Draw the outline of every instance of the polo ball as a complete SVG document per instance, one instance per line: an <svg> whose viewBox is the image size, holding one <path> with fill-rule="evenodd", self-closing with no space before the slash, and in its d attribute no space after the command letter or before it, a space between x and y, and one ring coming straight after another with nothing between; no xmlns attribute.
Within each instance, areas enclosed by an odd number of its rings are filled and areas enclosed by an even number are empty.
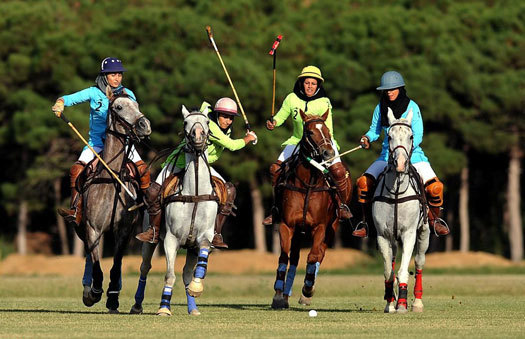
<svg viewBox="0 0 525 339"><path fill-rule="evenodd" d="M309 314L310 317L316 317L317 315L317 311L315 310L310 310L308 314Z"/></svg>

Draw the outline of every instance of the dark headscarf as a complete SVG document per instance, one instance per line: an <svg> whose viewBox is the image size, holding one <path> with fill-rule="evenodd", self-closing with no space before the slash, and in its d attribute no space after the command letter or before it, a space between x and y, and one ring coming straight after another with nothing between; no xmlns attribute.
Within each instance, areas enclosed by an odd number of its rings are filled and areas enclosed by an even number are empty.
<svg viewBox="0 0 525 339"><path fill-rule="evenodd" d="M95 80L95 86L101 90L105 95L106 93L106 87L109 85L105 73L100 73ZM119 85L117 88L111 87L114 94L114 95L118 95L121 94L124 88L122 85Z"/></svg>
<svg viewBox="0 0 525 339"><path fill-rule="evenodd" d="M318 81L318 86L316 91L314 95L310 97L309 97L305 94L304 87L304 82L307 77L298 78L294 86L293 92L302 100L306 101L306 103L313 100L324 97L327 97L326 91L322 85L322 83L319 79L315 79ZM305 112L307 108L307 106L306 105Z"/></svg>
<svg viewBox="0 0 525 339"><path fill-rule="evenodd" d="M399 119L406 110L410 102L410 98L406 94L405 86L397 88L399 89L399 93L395 101L390 101L386 89L381 92L380 102L381 124L383 126L389 126L388 119L388 106L392 109L395 119Z"/></svg>

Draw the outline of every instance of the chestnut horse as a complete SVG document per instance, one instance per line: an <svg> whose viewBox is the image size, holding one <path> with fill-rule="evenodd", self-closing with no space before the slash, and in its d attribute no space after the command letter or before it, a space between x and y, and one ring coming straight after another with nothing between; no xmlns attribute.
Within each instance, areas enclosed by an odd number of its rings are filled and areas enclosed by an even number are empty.
<svg viewBox="0 0 525 339"><path fill-rule="evenodd" d="M289 307L288 299L291 294L293 282L298 263L301 244L302 233L311 236L312 246L308 255L306 269L306 274L299 303L303 305L309 305L315 289L315 279L328 245L332 242L339 223L336 213L337 205L335 188L327 170L321 172L319 168L312 166L312 161L319 162L332 158L335 154L332 144L332 138L325 122L328 115L328 109L322 116L312 115L306 115L301 109L300 114L304 124L302 137L294 154L282 164L280 177L275 189L276 205L280 213L274 221L280 220L279 227L281 251L274 288L275 292L271 308L280 309ZM347 184L352 187L350 175ZM349 200L350 192L348 197L342 197Z"/></svg>

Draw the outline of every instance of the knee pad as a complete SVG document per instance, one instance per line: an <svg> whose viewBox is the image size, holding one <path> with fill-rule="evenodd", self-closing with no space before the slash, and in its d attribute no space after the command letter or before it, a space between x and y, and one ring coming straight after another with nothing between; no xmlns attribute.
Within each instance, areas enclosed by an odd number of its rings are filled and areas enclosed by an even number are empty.
<svg viewBox="0 0 525 339"><path fill-rule="evenodd" d="M361 203L366 203L370 202L372 197L374 185L375 185L375 179L374 177L370 175L365 173L357 179L357 183L358 202Z"/></svg>
<svg viewBox="0 0 525 339"><path fill-rule="evenodd" d="M442 206L443 202L443 196L444 186L442 182L436 177L431 179L425 183L425 191L428 201L429 206L438 207Z"/></svg>

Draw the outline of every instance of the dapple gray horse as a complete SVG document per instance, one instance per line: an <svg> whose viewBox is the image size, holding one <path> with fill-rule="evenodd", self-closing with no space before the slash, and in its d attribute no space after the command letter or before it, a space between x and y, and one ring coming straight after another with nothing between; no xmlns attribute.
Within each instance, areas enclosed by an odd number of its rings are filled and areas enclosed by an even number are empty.
<svg viewBox="0 0 525 339"><path fill-rule="evenodd" d="M102 293L103 273L100 266L99 242L104 232L112 229L115 239L114 260L110 275L106 306L110 313L118 313L119 302L118 298L121 287L121 268L122 258L132 233L141 221L142 212L138 209L128 211L136 203L119 185L104 167L91 181L91 184L82 192L84 207L84 214L82 219L85 245L87 256L83 282L84 286L83 301L86 306L91 306L101 300ZM140 111L137 103L125 94L115 95L108 93L110 100L107 121L107 130L102 159L112 168L115 173L120 173L125 170L127 159L127 154L132 148L132 140L136 141L151 134L150 122ZM132 182L121 177L130 192L136 196L138 189Z"/></svg>
<svg viewBox="0 0 525 339"><path fill-rule="evenodd" d="M414 289L415 302L411 305L414 312L423 312L422 293L422 270L425 263L425 253L428 249L429 239L429 228L426 218L426 205L419 177L410 163L413 141L411 124L412 116L412 109L407 115L406 119L395 119L393 114L389 107L388 115L389 125L388 133L389 143L389 159L387 168L378 181L373 200L372 213L378 236L377 240L379 248L384 260L385 294L386 306L383 312L388 313L396 312L401 313L407 313L407 291L409 274L408 269L414 247L416 251L415 258L416 278ZM399 289L397 305L394 305L395 299L393 286L394 282L394 264L398 246L402 249L401 261L397 277Z"/></svg>
<svg viewBox="0 0 525 339"><path fill-rule="evenodd" d="M175 282L174 266L177 252L180 247L187 248L186 261L183 271L183 281L186 288L188 311L189 315L200 315L194 298L200 296L203 290L202 280L206 274L208 258L214 233L215 218L217 214L218 202L211 183L211 175L206 152L209 133L208 118L205 113L198 111L189 112L183 105L182 110L184 118L184 129L186 146L180 156L185 156L186 163L184 176L176 191L179 193L165 199L169 200L165 210L165 230L161 231L161 236L164 240L167 270L163 292L159 309L157 315L171 316L170 304L172 293L172 288ZM147 275L151 267L151 257L157 244L143 243L142 254L143 259L140 270L141 274L135 298L135 304L129 312L133 314L143 313L142 305Z"/></svg>

